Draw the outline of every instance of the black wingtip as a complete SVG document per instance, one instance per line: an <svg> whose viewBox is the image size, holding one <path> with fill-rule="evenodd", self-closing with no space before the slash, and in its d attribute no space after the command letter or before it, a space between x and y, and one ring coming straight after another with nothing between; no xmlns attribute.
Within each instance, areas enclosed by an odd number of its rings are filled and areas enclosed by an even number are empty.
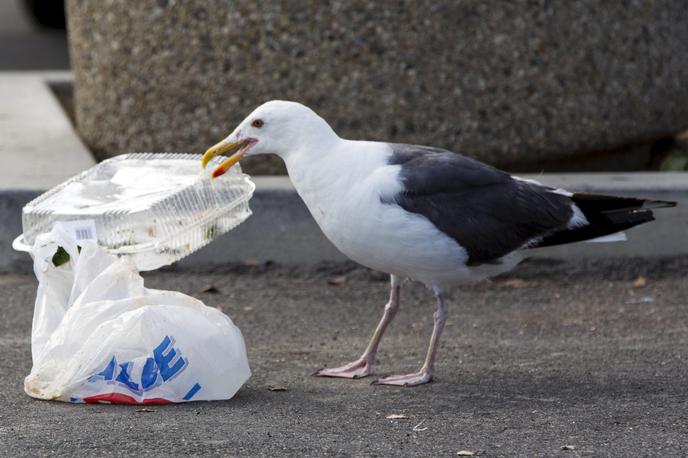
<svg viewBox="0 0 688 458"><path fill-rule="evenodd" d="M625 197L585 192L577 192L572 195L572 200L585 212L585 206L594 211L606 212L623 211L638 209L670 208L679 205L674 201L655 200L630 197Z"/></svg>
<svg viewBox="0 0 688 458"><path fill-rule="evenodd" d="M576 205L583 213L587 219L589 224L574 228L568 228L548 234L530 248L563 244L593 239L625 230L635 226L656 220L653 214L653 209L677 207L677 203L672 201L653 200L629 197L621 197L609 195L590 193L575 193L571 198Z"/></svg>
<svg viewBox="0 0 688 458"><path fill-rule="evenodd" d="M679 203L672 201L649 200L644 200L642 207L644 209L670 208L677 207Z"/></svg>

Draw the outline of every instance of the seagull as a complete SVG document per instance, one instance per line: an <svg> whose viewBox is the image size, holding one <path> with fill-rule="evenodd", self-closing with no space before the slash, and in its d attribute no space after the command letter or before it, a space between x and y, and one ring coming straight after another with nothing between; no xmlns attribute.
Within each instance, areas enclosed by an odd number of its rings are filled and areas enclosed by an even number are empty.
<svg viewBox="0 0 688 458"><path fill-rule="evenodd" d="M653 220L652 208L671 207L676 203L587 193L573 193L517 177L466 156L435 147L344 139L339 137L325 120L308 107L297 102L273 100L258 107L225 139L208 149L201 160L203 168L216 156L233 153L212 171L212 178L218 178L244 157L273 153L283 159L292 183L326 237L346 256L366 267L390 274L390 294L381 318L363 354L353 362L337 367L321 369L313 375L355 379L370 376L382 336L399 309L401 283L405 278L420 281L434 292L436 303L431 338L423 365L417 372L378 378L373 384L411 387L432 381L440 339L448 313L446 291L451 287L481 280L508 271L521 261L526 249L588 240L609 241L622 239L621 231Z"/></svg>

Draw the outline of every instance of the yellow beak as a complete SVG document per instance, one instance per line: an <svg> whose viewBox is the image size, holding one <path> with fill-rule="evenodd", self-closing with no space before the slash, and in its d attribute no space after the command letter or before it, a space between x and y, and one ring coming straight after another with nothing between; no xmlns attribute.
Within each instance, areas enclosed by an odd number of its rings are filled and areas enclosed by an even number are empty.
<svg viewBox="0 0 688 458"><path fill-rule="evenodd" d="M204 169L214 157L233 150L238 147L241 148L218 166L214 170L212 173L212 178L216 178L227 172L233 165L241 160L247 152L250 142L243 140L236 142L228 142L224 140L209 148L203 155L201 164Z"/></svg>

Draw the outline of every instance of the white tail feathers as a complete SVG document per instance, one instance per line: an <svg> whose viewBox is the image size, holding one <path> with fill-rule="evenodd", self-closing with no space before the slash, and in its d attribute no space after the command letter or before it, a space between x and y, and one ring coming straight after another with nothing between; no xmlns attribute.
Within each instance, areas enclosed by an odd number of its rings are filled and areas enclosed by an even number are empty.
<svg viewBox="0 0 688 458"><path fill-rule="evenodd" d="M616 242L627 241L627 235L623 232L618 232L616 233L610 234L592 239L586 240L586 242L591 243L607 243Z"/></svg>

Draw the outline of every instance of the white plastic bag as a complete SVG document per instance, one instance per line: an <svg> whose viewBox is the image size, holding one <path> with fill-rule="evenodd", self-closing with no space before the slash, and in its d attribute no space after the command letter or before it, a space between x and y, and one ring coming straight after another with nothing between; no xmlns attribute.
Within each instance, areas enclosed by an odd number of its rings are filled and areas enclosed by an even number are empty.
<svg viewBox="0 0 688 458"><path fill-rule="evenodd" d="M25 393L36 398L74 402L138 403L145 404L226 399L230 399L250 376L244 341L240 331L226 315L189 296L177 292L146 289L135 265L107 253L93 241L79 241L80 250L71 234L59 224L51 232L38 237L32 251L34 270L39 282L32 329L32 370L25 380ZM70 255L68 262L57 267L52 262L59 245Z"/></svg>

